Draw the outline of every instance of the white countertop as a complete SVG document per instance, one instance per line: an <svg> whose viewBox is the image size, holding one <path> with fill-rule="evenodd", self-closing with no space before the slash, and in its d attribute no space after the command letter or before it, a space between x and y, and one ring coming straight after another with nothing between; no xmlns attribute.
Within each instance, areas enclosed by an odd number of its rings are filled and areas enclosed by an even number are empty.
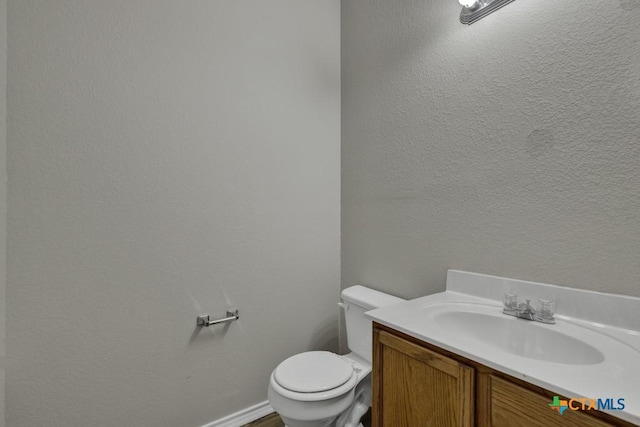
<svg viewBox="0 0 640 427"><path fill-rule="evenodd" d="M367 312L366 316L374 321L426 342L450 351L504 373L531 383L568 398L603 398L624 399L625 408L621 410L609 410L603 411L640 426L640 332L620 326L635 326L640 316L640 299L571 289L463 272L450 271L447 282L447 291ZM559 363L523 357L461 334L453 334L434 321L433 314L444 308L457 307L467 310L480 310L520 322L525 322L535 328L547 328L587 343L604 354L604 360L594 364ZM522 294L525 289L529 295L544 294L543 298L557 296L574 302L564 304L564 312L575 310L574 304L588 314L589 304L594 303L593 311L603 306L617 306L619 311L629 309L634 313L619 312L616 316L616 326L607 325L590 319L571 317L564 314L559 306L556 317L557 323L552 326L515 318L501 314L502 304L497 297L505 291ZM468 286L478 275L484 282L482 287L474 288ZM598 313L595 318L600 321L605 315ZM571 298L565 298L574 291Z"/></svg>

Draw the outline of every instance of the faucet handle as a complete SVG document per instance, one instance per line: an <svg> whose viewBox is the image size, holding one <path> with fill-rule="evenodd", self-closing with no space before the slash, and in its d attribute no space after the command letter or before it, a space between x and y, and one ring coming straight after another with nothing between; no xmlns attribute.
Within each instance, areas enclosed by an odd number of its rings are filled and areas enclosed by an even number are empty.
<svg viewBox="0 0 640 427"><path fill-rule="evenodd" d="M504 293L503 298L503 309L506 310L510 311L514 311L517 309L518 305L518 298L517 294Z"/></svg>
<svg viewBox="0 0 640 427"><path fill-rule="evenodd" d="M555 311L555 305L554 301L550 300L542 299L537 300L538 312L539 315L544 318L553 318Z"/></svg>
<svg viewBox="0 0 640 427"><path fill-rule="evenodd" d="M554 317L555 307L555 303L550 300L540 299L536 301L538 308L537 312L535 314L535 320L542 323L553 324L556 322Z"/></svg>

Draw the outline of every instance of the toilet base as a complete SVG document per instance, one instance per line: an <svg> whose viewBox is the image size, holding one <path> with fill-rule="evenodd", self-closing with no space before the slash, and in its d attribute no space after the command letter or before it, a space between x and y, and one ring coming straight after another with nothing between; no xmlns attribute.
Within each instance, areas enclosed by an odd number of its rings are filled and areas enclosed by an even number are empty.
<svg viewBox="0 0 640 427"><path fill-rule="evenodd" d="M289 418L280 413L280 416L286 427L364 427L360 421L370 408L372 395L371 390L371 375L367 374L358 385L355 390L353 399L349 405L345 407L337 416L316 420L304 420Z"/></svg>

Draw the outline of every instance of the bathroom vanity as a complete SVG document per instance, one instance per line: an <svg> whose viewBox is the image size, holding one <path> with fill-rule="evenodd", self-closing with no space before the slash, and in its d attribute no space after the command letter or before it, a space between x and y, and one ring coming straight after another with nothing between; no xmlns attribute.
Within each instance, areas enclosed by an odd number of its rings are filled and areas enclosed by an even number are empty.
<svg viewBox="0 0 640 427"><path fill-rule="evenodd" d="M565 410L561 417L558 412L549 410L555 393L507 375L465 358L376 323L374 329L373 426L387 426L518 427L585 427L630 426L634 425L599 411L579 411Z"/></svg>
<svg viewBox="0 0 640 427"><path fill-rule="evenodd" d="M373 322L373 426L418 426L537 427L572 426L579 427L640 426L640 305L640 299L585 291L450 270L447 281L447 291L366 313ZM558 303L557 325L540 324L502 314L501 294L506 292L554 300Z"/></svg>

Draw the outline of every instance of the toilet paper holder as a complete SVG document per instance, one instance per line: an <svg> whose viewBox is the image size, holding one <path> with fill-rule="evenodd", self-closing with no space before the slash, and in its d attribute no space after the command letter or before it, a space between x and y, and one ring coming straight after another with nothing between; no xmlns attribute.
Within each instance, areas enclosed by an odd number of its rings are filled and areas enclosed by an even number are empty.
<svg viewBox="0 0 640 427"><path fill-rule="evenodd" d="M232 321L239 320L239 309L231 308L226 313L226 317L220 319L210 320L210 316L208 314L197 316L197 326L208 327L217 324L227 323Z"/></svg>

